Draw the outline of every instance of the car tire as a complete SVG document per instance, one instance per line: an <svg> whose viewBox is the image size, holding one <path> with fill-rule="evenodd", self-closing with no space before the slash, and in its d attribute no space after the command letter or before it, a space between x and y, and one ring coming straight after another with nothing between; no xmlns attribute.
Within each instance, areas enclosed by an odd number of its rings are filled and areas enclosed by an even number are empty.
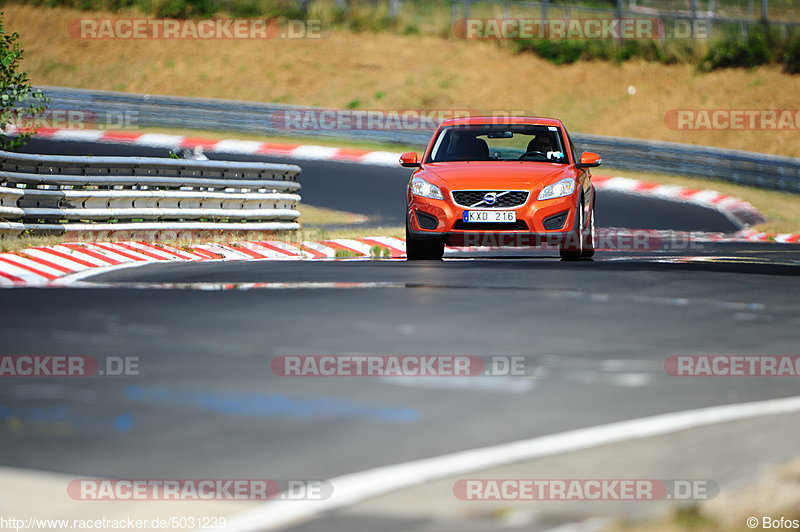
<svg viewBox="0 0 800 532"><path fill-rule="evenodd" d="M583 250L582 246L583 242L583 210L583 200L581 200L577 210L578 219L576 224L577 230L575 234L571 235L567 242L562 244L559 251L562 261L578 261L582 256Z"/></svg>
<svg viewBox="0 0 800 532"><path fill-rule="evenodd" d="M594 256L595 252L595 213L593 208L590 214L590 218L589 225L587 229L587 232L584 237L581 256L583 258L590 258Z"/></svg>
<svg viewBox="0 0 800 532"><path fill-rule="evenodd" d="M443 240L439 239L423 240L414 238L406 226L406 254L407 260L442 260L445 245Z"/></svg>

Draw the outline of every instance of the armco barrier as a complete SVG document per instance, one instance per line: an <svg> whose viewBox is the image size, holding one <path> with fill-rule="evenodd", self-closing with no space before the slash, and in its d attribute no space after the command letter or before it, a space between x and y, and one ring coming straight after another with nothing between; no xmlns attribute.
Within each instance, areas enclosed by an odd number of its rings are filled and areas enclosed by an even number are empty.
<svg viewBox="0 0 800 532"><path fill-rule="evenodd" d="M120 157L48 156L0 152L0 233L18 233L25 230L46 233L118 231L155 232L167 230L217 231L226 230L253 231L276 231L298 229L296 205L300 200L297 178L301 170L298 166L267 163Z"/></svg>
<svg viewBox="0 0 800 532"><path fill-rule="evenodd" d="M133 119L137 128L156 127L238 131L259 134L347 138L365 141L421 145L427 144L431 130L396 131L369 129L336 130L317 128L293 129L289 131L279 123L279 118L289 111L307 111L312 109L277 104L134 94L55 87L40 87L51 99L50 108L79 110L101 117L110 117L115 120ZM585 134L573 134L573 139L580 150L595 151L601 154L606 165L621 169L661 172L706 178L777 190L800 193L800 159L725 149L656 141L649 141Z"/></svg>

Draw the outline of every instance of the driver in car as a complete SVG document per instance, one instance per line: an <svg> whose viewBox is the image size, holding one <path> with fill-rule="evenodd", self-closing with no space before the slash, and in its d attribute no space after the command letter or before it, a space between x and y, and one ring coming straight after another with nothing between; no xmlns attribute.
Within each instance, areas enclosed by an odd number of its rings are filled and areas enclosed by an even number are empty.
<svg viewBox="0 0 800 532"><path fill-rule="evenodd" d="M522 158L533 155L540 155L548 159L559 159L564 155L559 152L554 151L551 136L542 134L537 136L529 142L525 153Z"/></svg>

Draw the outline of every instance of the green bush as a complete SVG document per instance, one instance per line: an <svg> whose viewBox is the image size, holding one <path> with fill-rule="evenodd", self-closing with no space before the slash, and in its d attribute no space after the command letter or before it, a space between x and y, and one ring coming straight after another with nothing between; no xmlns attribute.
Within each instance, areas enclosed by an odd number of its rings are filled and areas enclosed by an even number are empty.
<svg viewBox="0 0 800 532"><path fill-rule="evenodd" d="M5 131L8 125L33 121L45 111L49 100L40 90L32 88L27 73L21 69L20 63L25 53L19 43L19 33L8 33L4 30L2 12L0 12L0 132L0 149L7 150L15 150L25 144L33 131L18 134L14 136L6 136Z"/></svg>
<svg viewBox="0 0 800 532"><path fill-rule="evenodd" d="M584 49L583 45L580 41L562 40L532 39L517 39L512 42L513 50L517 53L529 52L558 65L573 63L581 59Z"/></svg>
<svg viewBox="0 0 800 532"><path fill-rule="evenodd" d="M295 0L274 0L266 1L252 0L264 6L263 13L270 18L283 18L288 20L303 19L308 19L308 2L304 2Z"/></svg>
<svg viewBox="0 0 800 532"><path fill-rule="evenodd" d="M796 74L800 73L800 32L796 32L788 41L783 57L784 72L791 74Z"/></svg>
<svg viewBox="0 0 800 532"><path fill-rule="evenodd" d="M750 68L769 63L775 59L775 52L780 43L780 39L775 32L764 26L756 26L751 28L746 38L742 38L734 32L729 32L725 38L712 44L706 56L700 65L702 70L709 71L721 68L743 67Z"/></svg>
<svg viewBox="0 0 800 532"><path fill-rule="evenodd" d="M582 60L599 60L619 63L633 59L639 58L649 61L670 64L686 61L691 55L691 50L685 47L667 48L654 41L638 41L628 40L624 41L606 40L518 40L512 41L512 48L516 53L529 52L558 65L569 64Z"/></svg>
<svg viewBox="0 0 800 532"><path fill-rule="evenodd" d="M213 0L166 0L157 6L156 11L156 16L160 18L175 18L179 19L192 18L210 18L216 13L217 8Z"/></svg>
<svg viewBox="0 0 800 532"><path fill-rule="evenodd" d="M257 0L247 0L245 1L235 2L230 4L227 9L231 16L238 18L255 18L264 14L263 6L262 3Z"/></svg>

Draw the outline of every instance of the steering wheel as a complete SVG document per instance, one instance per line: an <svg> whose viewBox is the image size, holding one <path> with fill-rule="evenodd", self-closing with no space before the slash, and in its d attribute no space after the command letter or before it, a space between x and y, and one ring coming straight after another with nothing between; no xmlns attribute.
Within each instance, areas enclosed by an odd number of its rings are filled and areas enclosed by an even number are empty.
<svg viewBox="0 0 800 532"><path fill-rule="evenodd" d="M547 156L544 152L533 150L529 151L527 151L520 156L519 159L522 159L529 156L540 156L544 158L547 158Z"/></svg>

